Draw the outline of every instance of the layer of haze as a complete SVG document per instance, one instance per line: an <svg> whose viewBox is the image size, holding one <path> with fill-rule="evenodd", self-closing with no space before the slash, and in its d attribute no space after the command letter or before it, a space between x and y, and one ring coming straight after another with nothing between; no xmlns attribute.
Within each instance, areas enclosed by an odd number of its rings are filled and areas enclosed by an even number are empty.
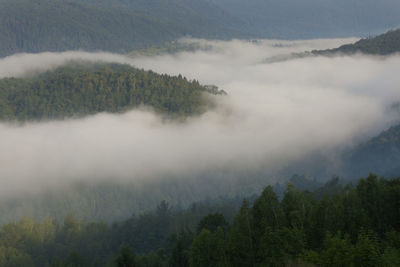
<svg viewBox="0 0 400 267"><path fill-rule="evenodd" d="M182 123L164 123L149 110L136 110L120 115L100 114L82 119L17 125L0 123L0 196L16 193L37 191L41 189L67 185L80 181L105 180L155 180L173 176L185 177L217 168L253 168L262 167L273 171L315 152L329 154L350 146L379 132L395 122L397 115L388 108L393 103L400 101L400 76L397 71L400 67L400 57L396 55L389 58L370 57L358 55L351 57L315 57L295 59L272 64L263 63L267 58L307 50L334 47L353 40L271 41L247 42L243 41L215 42L200 40L185 40L181 42L202 42L213 47L206 51L188 52L152 57L128 58L122 55L76 52L14 55L0 60L0 77L21 76L54 68L72 59L99 60L110 62L128 63L138 67L175 75L181 74L204 84L214 84L228 93L227 97L218 97L218 108Z"/></svg>

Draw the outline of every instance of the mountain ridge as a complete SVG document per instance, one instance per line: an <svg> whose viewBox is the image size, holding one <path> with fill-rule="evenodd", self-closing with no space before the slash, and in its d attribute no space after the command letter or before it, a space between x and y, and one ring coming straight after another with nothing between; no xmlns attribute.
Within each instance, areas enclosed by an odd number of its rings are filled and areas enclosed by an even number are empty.
<svg viewBox="0 0 400 267"><path fill-rule="evenodd" d="M0 57L23 52L34 53L48 51L61 51L82 49L89 51L97 51L101 50L122 53L151 44L155 44L174 40L186 36L209 38L222 38L234 35L242 36L244 32L238 30L239 20L221 9L204 1L191 1L184 5L180 5L178 1L168 2L172 5L161 5L162 1L150 0L153 5L147 6L142 3L142 6L101 5L91 1L37 0L33 1L23 0L1 0L0 5ZM158 4L158 9L153 7ZM201 15L196 9L201 10Z"/></svg>
<svg viewBox="0 0 400 267"><path fill-rule="evenodd" d="M374 37L363 38L356 42L352 44L346 44L336 48L324 50L315 50L310 53L316 55L328 56L340 54L349 55L357 53L385 56L400 52L400 28L395 30L391 30L385 33L378 35Z"/></svg>
<svg viewBox="0 0 400 267"><path fill-rule="evenodd" d="M22 52L33 53L48 51L54 52L80 49L88 51L105 51L124 53L135 49L167 42L186 37L213 39L252 38L301 39L355 36L365 36L393 28L400 25L400 15L394 11L400 9L400 3L392 0L384 0L377 8L372 1L354 6L344 0L337 4L330 0L324 3L312 0L294 1L290 0L262 2L258 1L212 0L107 0L100 1L88 0L83 1L73 0L0 0L0 57Z"/></svg>

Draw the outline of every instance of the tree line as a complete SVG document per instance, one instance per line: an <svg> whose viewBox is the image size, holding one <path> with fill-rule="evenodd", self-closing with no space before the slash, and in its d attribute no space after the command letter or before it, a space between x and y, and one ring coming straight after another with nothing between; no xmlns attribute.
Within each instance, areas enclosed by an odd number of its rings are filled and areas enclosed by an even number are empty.
<svg viewBox="0 0 400 267"><path fill-rule="evenodd" d="M224 209L215 209L199 218L201 208L194 205L183 211L174 211L165 201L160 203L154 212L132 217L125 221L109 225L102 222L86 223L69 214L61 225L50 218L39 222L28 218L4 225L0 231L0 266L6 266L176 266L400 266L400 179L386 179L371 175L356 184L338 187L336 183L328 183L323 189L312 192L300 190L289 183L282 198L278 197L271 186L267 186L259 197L252 201L244 200L238 210L231 206Z"/></svg>
<svg viewBox="0 0 400 267"><path fill-rule="evenodd" d="M380 35L373 37L365 38L361 39L353 44L349 44L343 45L337 48L331 49L326 50L312 51L312 54L317 55L323 55L346 54L352 54L359 53L375 55L388 55L400 52L400 29L395 29L397 30L392 30Z"/></svg>

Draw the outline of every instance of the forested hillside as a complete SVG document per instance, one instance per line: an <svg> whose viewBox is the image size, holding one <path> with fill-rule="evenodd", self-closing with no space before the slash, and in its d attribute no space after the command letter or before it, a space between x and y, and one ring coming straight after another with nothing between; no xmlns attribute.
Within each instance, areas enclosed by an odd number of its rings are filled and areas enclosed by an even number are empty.
<svg viewBox="0 0 400 267"><path fill-rule="evenodd" d="M222 7L232 14L246 21L247 24L254 34L262 37L287 39L340 37L349 36L363 36L374 35L400 26L400 16L398 11L400 8L400 2L396 0L283 0L253 0L249 1L237 0L210 0L214 3Z"/></svg>
<svg viewBox="0 0 400 267"><path fill-rule="evenodd" d="M22 52L34 52L75 50L125 52L151 45L163 43L187 36L214 39L251 38L279 38L288 39L355 36L366 36L398 27L400 23L400 16L397 11L400 7L400 2L396 0L383 0L378 3L374 0L336 1L298 0L247 1L235 0L100 0L0 0L0 57Z"/></svg>
<svg viewBox="0 0 400 267"><path fill-rule="evenodd" d="M317 180L333 176L337 176L346 181L358 181L359 177L364 177L371 173L375 173L391 178L400 176L400 126L398 124L359 144L347 148L334 156L334 160L331 158L318 155L302 159L293 166L289 165L283 173L290 177L293 173L308 174L312 178Z"/></svg>
<svg viewBox="0 0 400 267"><path fill-rule="evenodd" d="M296 189L292 184L288 184L281 201L269 185L254 202L244 200L239 211L235 203L219 206L193 205L187 210L175 211L165 202L161 202L154 212L132 217L124 222L109 225L102 222L87 223L73 218L71 214L65 217L64 223L58 224L51 218L38 222L28 218L4 225L0 230L0 265L5 267L56 266L147 266L309 266L398 266L400 262L400 179L391 180L379 179L371 174L368 178L360 180L356 186L349 185L338 190L329 190L330 184L326 185L323 195L319 189L313 193Z"/></svg>
<svg viewBox="0 0 400 267"><path fill-rule="evenodd" d="M352 54L359 53L375 55L388 55L400 52L400 28L374 37L362 39L353 44L347 44L334 49L325 50L319 51L312 51L312 54L317 55L347 54Z"/></svg>
<svg viewBox="0 0 400 267"><path fill-rule="evenodd" d="M343 159L345 167L344 168L344 172L350 177L356 178L364 176L370 172L374 172L391 177L399 175L400 169L399 165L400 159L400 125L397 125L383 132L379 135L366 142L361 144L346 154Z"/></svg>
<svg viewBox="0 0 400 267"><path fill-rule="evenodd" d="M400 125L395 125L377 136L346 152L342 157L343 165L341 170L337 172L342 176L351 179L357 179L371 172L378 173L390 177L394 177L400 175L400 169L399 165L400 159ZM311 51L313 55L331 56L347 54L363 53L363 54L387 56L396 53L400 53L400 28L371 38L362 39L353 44L349 44L333 49L318 51Z"/></svg>
<svg viewBox="0 0 400 267"><path fill-rule="evenodd" d="M235 36L239 37L245 34L239 20L223 10L203 0L192 0L182 1L176 0L162 1L158 0L110 1L44 0L0 0L0 57L22 52L61 51L83 49L89 51L104 50L102 51L125 52L151 44L155 44L176 39L185 36L190 36L206 38L223 38Z"/></svg>
<svg viewBox="0 0 400 267"><path fill-rule="evenodd" d="M183 117L202 113L212 105L212 101L204 97L205 93L217 94L223 93L213 88L202 86L196 81L189 81L185 78L157 74L151 71L140 70L128 65L108 64L73 63L31 78L5 78L0 80L0 120L17 120L21 121L34 120L60 119L95 114L99 112L121 112L144 105L151 106L157 111L167 115Z"/></svg>

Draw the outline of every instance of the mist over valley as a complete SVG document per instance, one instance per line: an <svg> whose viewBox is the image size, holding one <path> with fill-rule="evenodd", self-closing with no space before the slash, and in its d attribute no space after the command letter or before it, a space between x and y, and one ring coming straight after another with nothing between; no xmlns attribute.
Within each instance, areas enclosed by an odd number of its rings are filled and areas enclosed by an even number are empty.
<svg viewBox="0 0 400 267"><path fill-rule="evenodd" d="M398 0L270 0L266 1L212 0L31 0L0 0L0 267L11 267L116 267L301 266L400 266L400 75L400 13Z"/></svg>
<svg viewBox="0 0 400 267"><path fill-rule="evenodd" d="M200 183L204 172L211 179L215 176L219 183L230 183L232 178L241 179L233 170L249 172L248 183L250 187L252 176L257 177L258 191L265 184L279 182L283 183L294 174L305 174L324 182L334 175L342 175L346 179L357 178L354 173L346 173L342 168L341 153L374 136L397 123L399 113L389 108L399 101L397 69L400 59L397 55L387 58L359 55L328 57L295 58L284 62L273 64L264 63L263 59L273 56L340 46L353 40L268 41L260 40L256 42L189 40L184 39L180 42L205 43L211 48L205 51L182 52L170 55L128 57L114 54L74 52L15 55L2 59L0 63L2 77L27 77L55 69L72 60L129 64L133 66L171 75L182 75L190 80L196 80L203 84L213 84L228 94L214 97L217 105L204 113L188 117L184 122L165 120L146 107L125 111L121 114L102 113L85 117L41 122L27 121L20 125L10 121L1 123L2 147L1 174L3 186L2 196L13 195L23 192L38 192L49 189L71 185L77 182L97 182L108 181L121 182L144 181L154 183L178 176L182 183ZM326 162L307 165L302 162L312 162L315 155L325 158ZM240 194L241 188L232 189L231 194ZM221 174L221 170L229 170L226 175Z"/></svg>

